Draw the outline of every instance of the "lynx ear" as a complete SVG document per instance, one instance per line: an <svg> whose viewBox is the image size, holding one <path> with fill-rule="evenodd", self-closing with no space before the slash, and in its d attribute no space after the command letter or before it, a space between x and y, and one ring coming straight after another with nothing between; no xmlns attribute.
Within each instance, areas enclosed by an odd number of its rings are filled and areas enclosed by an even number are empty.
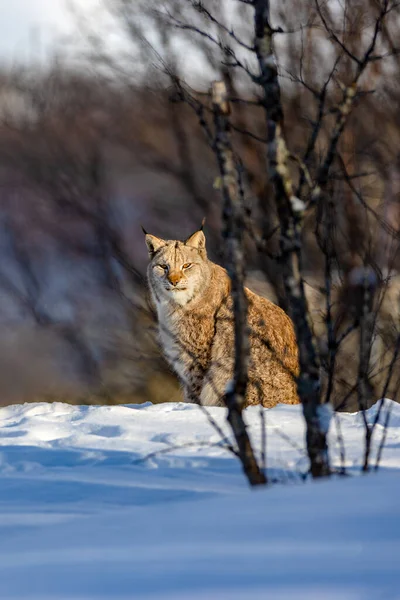
<svg viewBox="0 0 400 600"><path fill-rule="evenodd" d="M200 251L205 250L205 236L202 230L199 230L194 233L188 238L184 241L185 245L190 246L196 248Z"/></svg>
<svg viewBox="0 0 400 600"><path fill-rule="evenodd" d="M165 240L163 240L157 237L147 233L145 233L145 239L148 250L148 252L151 259L157 251L159 249L166 244Z"/></svg>

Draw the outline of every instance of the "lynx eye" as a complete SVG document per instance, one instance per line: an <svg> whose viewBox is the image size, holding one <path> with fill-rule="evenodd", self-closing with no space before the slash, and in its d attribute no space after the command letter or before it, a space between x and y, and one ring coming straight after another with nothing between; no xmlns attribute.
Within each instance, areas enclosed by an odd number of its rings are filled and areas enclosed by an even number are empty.
<svg viewBox="0 0 400 600"><path fill-rule="evenodd" d="M156 264L154 268L164 271L168 271L168 266L164 264Z"/></svg>
<svg viewBox="0 0 400 600"><path fill-rule="evenodd" d="M192 265L192 263L187 263L183 264L182 268L185 269L187 269L191 267Z"/></svg>

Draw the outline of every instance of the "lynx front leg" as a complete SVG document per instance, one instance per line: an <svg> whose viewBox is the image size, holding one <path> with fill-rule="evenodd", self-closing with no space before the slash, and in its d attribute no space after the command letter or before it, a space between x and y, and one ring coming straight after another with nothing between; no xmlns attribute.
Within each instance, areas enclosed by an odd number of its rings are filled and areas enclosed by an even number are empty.
<svg viewBox="0 0 400 600"><path fill-rule="evenodd" d="M198 398L199 396L196 397L193 393L189 387L185 386L183 388L184 398L184 402L189 403L194 403L198 404L199 402Z"/></svg>
<svg viewBox="0 0 400 600"><path fill-rule="evenodd" d="M201 402L201 394L203 386L204 372L201 368L197 368L192 370L183 383L184 398L185 402L189 403L200 404Z"/></svg>
<svg viewBox="0 0 400 600"><path fill-rule="evenodd" d="M212 366L206 375L200 397L201 403L207 406L224 406L224 396L226 391L226 387L229 381L231 381L233 374L233 361L225 359L223 364L215 365Z"/></svg>

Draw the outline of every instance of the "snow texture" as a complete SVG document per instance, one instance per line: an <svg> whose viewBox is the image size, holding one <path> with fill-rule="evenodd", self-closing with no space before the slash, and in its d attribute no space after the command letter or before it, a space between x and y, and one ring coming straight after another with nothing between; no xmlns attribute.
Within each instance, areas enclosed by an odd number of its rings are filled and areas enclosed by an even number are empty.
<svg viewBox="0 0 400 600"><path fill-rule="evenodd" d="M59 403L18 405L0 409L0 599L5 600L125 600L130 599L175 600L343 599L347 600L400 599L400 405L387 402L380 421L384 422L387 406L392 410L381 470L376 474L338 478L319 483L305 482L296 474L307 472L301 406L282 406L269 410L252 407L245 412L254 446L260 451L262 439L260 409L265 417L268 476L286 483L250 491L236 459L217 443L221 440L201 410L194 405L176 404L101 407L73 406ZM336 427L340 423L346 447L346 464L352 476L359 472L363 447L363 426L360 414L343 414L332 418L330 437L331 456L335 464L340 464ZM224 408L209 408L208 412L230 437ZM373 442L373 459L383 429L379 424ZM171 446L195 443L200 443L166 453ZM374 406L367 415L372 420L376 410ZM144 456L162 451L143 461Z"/></svg>

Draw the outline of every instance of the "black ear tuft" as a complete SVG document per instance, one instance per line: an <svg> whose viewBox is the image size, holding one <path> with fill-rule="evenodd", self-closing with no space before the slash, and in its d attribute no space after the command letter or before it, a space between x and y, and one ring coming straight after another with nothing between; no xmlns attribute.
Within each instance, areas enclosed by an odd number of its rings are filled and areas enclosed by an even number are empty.
<svg viewBox="0 0 400 600"><path fill-rule="evenodd" d="M200 229L199 230L199 231L203 231L206 220L206 217L203 217Z"/></svg>
<svg viewBox="0 0 400 600"><path fill-rule="evenodd" d="M140 225L142 230L145 235L149 234L148 233L142 225Z"/></svg>

